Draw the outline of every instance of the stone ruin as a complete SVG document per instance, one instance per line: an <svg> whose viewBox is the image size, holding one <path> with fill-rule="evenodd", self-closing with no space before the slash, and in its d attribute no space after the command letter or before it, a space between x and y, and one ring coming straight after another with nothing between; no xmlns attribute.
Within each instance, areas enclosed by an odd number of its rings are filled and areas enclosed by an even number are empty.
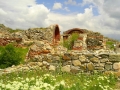
<svg viewBox="0 0 120 90"><path fill-rule="evenodd" d="M1 46L5 40L8 43L12 42L16 42L23 45L27 43L29 44L32 43L29 48L29 52L27 53L26 60L26 65L21 65L15 66L2 70L0 70L0 72L4 73L8 73L21 70L26 70L39 68L46 69L53 71L60 70L60 67L63 72L70 72L74 73L81 72L88 72L97 71L106 72L113 71L120 76L120 55L113 52L111 54L110 52L106 50L106 39L99 33L93 32L83 29L75 28L68 30L63 33L63 41L68 39L71 34L72 36L72 33L78 33L79 35L78 39L74 42L72 49L73 50L68 51L66 48L61 45L60 44L61 38L59 26L57 24L53 25L52 25L46 28L33 28L23 31L11 33L7 32L3 32L3 27L0 27L0 42L2 42ZM92 50L98 50L91 53L92 52L88 52Z"/></svg>
<svg viewBox="0 0 120 90"><path fill-rule="evenodd" d="M106 45L105 44L105 40L103 36L104 35L102 35L99 33L95 32L91 32L87 30L83 29L75 28L68 30L63 33L63 39L64 41L68 39L73 33L75 33L79 34L79 35L78 39L74 42L74 44L72 48L74 50L80 50L78 51L87 50L94 50L105 49Z"/></svg>

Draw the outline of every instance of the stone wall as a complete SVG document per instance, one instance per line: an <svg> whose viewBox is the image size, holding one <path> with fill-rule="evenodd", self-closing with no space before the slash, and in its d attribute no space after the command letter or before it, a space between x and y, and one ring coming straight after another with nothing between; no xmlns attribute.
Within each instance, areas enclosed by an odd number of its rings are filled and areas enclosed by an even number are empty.
<svg viewBox="0 0 120 90"><path fill-rule="evenodd" d="M56 25L52 25L48 27L44 28L33 28L26 30L23 34L24 38L22 38L26 41L31 40L35 41L33 40L43 41L41 40L46 40L50 43L53 43L55 39L58 41L60 40L60 35L59 26L55 24Z"/></svg>
<svg viewBox="0 0 120 90"><path fill-rule="evenodd" d="M0 70L1 74L5 73L9 73L17 71L35 69L39 68L42 69L47 69L51 71L56 71L69 72L73 73L84 72L92 72L96 71L101 72L107 72L111 71L115 73L120 75L119 72L120 74L120 55L114 54L98 54L100 55L92 54L89 53L87 54L80 53L67 52L63 54L53 54L49 53L45 54L35 55L35 56L30 58L30 61L26 62L26 64L24 65L20 65L11 67L6 69L2 69Z"/></svg>

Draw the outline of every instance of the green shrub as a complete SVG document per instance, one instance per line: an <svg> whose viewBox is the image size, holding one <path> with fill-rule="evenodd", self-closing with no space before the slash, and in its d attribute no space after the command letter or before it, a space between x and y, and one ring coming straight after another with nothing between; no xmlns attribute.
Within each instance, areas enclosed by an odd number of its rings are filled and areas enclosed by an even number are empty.
<svg viewBox="0 0 120 90"><path fill-rule="evenodd" d="M74 44L74 40L75 41L78 39L79 35L80 34L74 33L68 38L68 39L63 42L63 46L67 48L69 50L71 50Z"/></svg>
<svg viewBox="0 0 120 90"><path fill-rule="evenodd" d="M106 44L107 47L112 50L116 47L114 47L114 42L111 41L107 41Z"/></svg>
<svg viewBox="0 0 120 90"><path fill-rule="evenodd" d="M23 60L23 54L20 49L18 49L11 44L7 44L9 45L3 47L2 45L0 48L0 68L5 68L9 67L13 65L17 65L21 63ZM24 54L25 54L25 53L24 52Z"/></svg>

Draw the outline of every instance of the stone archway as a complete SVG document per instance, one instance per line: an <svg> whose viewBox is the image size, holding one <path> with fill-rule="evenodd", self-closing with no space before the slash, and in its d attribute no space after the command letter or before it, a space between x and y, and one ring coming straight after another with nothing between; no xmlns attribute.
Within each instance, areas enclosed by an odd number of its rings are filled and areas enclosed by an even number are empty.
<svg viewBox="0 0 120 90"><path fill-rule="evenodd" d="M60 32L58 24L57 26L56 24L54 29L54 33L53 37L54 35L53 39L53 43L58 43L56 42L60 41Z"/></svg>

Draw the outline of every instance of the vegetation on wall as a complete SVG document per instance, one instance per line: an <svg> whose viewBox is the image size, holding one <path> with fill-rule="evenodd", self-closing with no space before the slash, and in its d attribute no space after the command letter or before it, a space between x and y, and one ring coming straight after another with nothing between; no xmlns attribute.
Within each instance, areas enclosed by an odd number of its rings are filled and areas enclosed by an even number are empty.
<svg viewBox="0 0 120 90"><path fill-rule="evenodd" d="M106 44L107 48L111 49L112 51L115 47L114 46L114 42L110 41L107 41Z"/></svg>
<svg viewBox="0 0 120 90"><path fill-rule="evenodd" d="M74 33L72 35L68 37L68 39L63 42L63 46L67 48L69 50L71 50L74 43L74 41L76 41L78 39L79 35L80 34Z"/></svg>
<svg viewBox="0 0 120 90"><path fill-rule="evenodd" d="M13 65L17 65L21 63L23 63L24 60L27 52L29 50L27 48L25 49L14 47L14 45L13 44L9 44L6 46L0 46L0 68L5 68L9 67Z"/></svg>

